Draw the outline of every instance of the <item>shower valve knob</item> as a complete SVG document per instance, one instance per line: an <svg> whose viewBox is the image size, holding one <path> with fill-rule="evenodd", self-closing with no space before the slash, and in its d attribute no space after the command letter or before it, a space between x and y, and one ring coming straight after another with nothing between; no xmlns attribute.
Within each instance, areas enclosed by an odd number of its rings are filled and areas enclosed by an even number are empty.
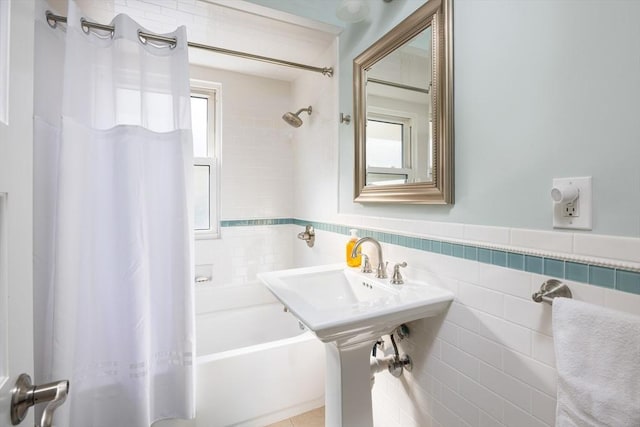
<svg viewBox="0 0 640 427"><path fill-rule="evenodd" d="M312 225L307 225L304 232L301 232L297 234L298 239L306 241L309 247L313 247L314 246L315 238L315 233L314 229Z"/></svg>

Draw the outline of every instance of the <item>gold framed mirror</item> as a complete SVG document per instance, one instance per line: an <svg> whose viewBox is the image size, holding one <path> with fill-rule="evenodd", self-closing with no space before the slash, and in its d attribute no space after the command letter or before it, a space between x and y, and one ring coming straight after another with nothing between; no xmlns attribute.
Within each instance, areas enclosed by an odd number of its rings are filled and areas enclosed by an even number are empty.
<svg viewBox="0 0 640 427"><path fill-rule="evenodd" d="M430 0L422 6L357 57L353 61L355 134L355 190L354 201L405 204L454 204L453 182L454 178L453 79L452 0Z"/></svg>

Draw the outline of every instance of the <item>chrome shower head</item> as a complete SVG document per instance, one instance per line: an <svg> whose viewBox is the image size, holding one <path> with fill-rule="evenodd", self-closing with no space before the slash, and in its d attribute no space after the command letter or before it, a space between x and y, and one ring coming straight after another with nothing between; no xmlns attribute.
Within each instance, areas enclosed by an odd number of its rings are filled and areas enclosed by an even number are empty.
<svg viewBox="0 0 640 427"><path fill-rule="evenodd" d="M289 112L285 113L282 117L285 122L294 127L300 127L303 123L302 119L298 116L305 110L310 116L312 112L312 107L310 106L307 108L303 108L299 110L295 113Z"/></svg>

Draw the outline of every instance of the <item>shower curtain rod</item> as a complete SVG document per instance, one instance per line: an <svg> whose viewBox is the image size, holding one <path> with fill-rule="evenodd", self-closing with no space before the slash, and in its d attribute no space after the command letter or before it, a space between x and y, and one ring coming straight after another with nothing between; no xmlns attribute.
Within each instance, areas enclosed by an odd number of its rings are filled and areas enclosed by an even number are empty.
<svg viewBox="0 0 640 427"><path fill-rule="evenodd" d="M375 83L379 84L398 88L403 89L429 94L430 90L414 86L406 85L394 82L379 79L371 78L367 78L367 82ZM431 87L431 83L429 86Z"/></svg>
<svg viewBox="0 0 640 427"><path fill-rule="evenodd" d="M333 67L316 67L289 61L262 56L244 52L226 49L208 45L187 41L189 47L211 51L219 53L268 63L322 73L324 76L333 77ZM163 36L138 30L138 36L141 42L145 43L149 40L167 43L172 47L176 46L176 38ZM81 28L86 29L93 28L106 31L114 32L114 26L97 23L85 20L83 17L81 20ZM54 14L50 11L46 11L46 20L52 28L55 28L58 22L66 23L68 17Z"/></svg>

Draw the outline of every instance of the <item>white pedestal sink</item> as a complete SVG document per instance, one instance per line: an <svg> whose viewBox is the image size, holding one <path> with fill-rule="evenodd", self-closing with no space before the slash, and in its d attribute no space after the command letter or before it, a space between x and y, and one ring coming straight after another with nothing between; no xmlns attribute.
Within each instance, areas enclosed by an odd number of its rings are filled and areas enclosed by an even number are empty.
<svg viewBox="0 0 640 427"><path fill-rule="evenodd" d="M343 264L337 264L264 273L258 275L270 291L303 323L326 345L327 366L326 391L326 425L333 427L373 427L371 402L369 357L373 343L381 336L389 333L403 323L437 315L447 308L454 296L450 291L421 282L408 280L403 285L391 285L387 279L375 279L372 274L361 274L357 269L345 268Z"/></svg>

